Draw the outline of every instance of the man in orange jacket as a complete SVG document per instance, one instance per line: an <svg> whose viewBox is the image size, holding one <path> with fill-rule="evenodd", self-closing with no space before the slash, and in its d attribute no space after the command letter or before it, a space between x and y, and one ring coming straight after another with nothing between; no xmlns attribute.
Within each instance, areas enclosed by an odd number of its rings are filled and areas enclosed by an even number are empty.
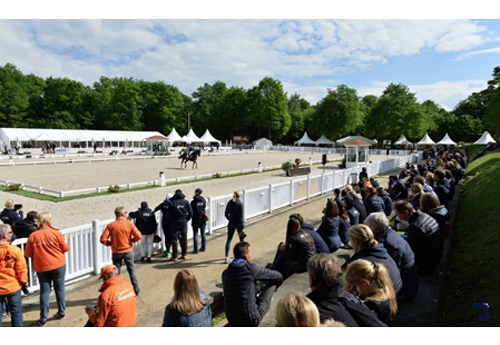
<svg viewBox="0 0 500 345"><path fill-rule="evenodd" d="M11 316L11 327L23 327L23 317L21 307L21 290L23 287L27 288L27 267L26 262L21 250L16 246L10 245L10 243L13 232L9 224L2 224L0 227L0 300L6 300ZM0 327L2 327L2 318L0 315Z"/></svg>
<svg viewBox="0 0 500 345"><path fill-rule="evenodd" d="M89 317L86 327L131 327L135 326L137 320L136 299L136 295L132 285L124 279L123 275L119 274L116 266L111 264L103 267L98 279L103 279L103 283L99 289L101 293L98 298L96 306L89 305L84 309Z"/></svg>
<svg viewBox="0 0 500 345"><path fill-rule="evenodd" d="M100 239L101 243L106 246L110 246L112 250L112 261L120 274L122 260L124 260L136 295L139 295L139 288L137 276L135 271L133 247L133 244L141 239L141 233L136 227L133 222L126 220L127 212L123 206L120 206L115 209L116 220L108 224Z"/></svg>

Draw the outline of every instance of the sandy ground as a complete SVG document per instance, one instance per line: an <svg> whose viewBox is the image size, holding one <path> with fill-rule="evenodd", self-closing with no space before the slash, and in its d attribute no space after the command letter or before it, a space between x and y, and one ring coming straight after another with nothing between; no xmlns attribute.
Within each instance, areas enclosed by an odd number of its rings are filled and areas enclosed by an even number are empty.
<svg viewBox="0 0 500 345"><path fill-rule="evenodd" d="M176 156L135 160L112 160L104 162L87 162L56 164L0 166L0 179L56 190L70 190L101 187L117 184L133 183L158 180L160 171L164 171L166 179L227 172L236 170L257 168L260 161L263 167L280 167L283 162L300 158L304 164L308 164L310 158L316 162L321 161L321 154L308 152L304 153L294 152L260 152L252 153L238 152L234 154L212 155L203 155L198 159L198 169L191 169L191 162L186 169L180 167L180 161ZM250 189L283 182L290 180L281 169L273 171L221 179L213 179L197 182L186 183L147 190L113 194L105 192L102 196L55 203L17 196L1 191L0 200L14 199L15 203L23 204L25 213L31 210L51 212L54 220L54 226L63 229L90 223L93 219L106 220L114 217L113 211L116 206L124 205L128 210L135 210L143 200L148 201L150 207L154 207L163 201L167 193L174 192L176 188L181 188L189 201L192 197L195 189L199 187L203 189L205 197L229 194L238 189ZM313 165L312 175L320 174L323 170L323 165ZM337 169L337 162L325 165L325 172ZM329 155L328 160L339 159L341 155Z"/></svg>

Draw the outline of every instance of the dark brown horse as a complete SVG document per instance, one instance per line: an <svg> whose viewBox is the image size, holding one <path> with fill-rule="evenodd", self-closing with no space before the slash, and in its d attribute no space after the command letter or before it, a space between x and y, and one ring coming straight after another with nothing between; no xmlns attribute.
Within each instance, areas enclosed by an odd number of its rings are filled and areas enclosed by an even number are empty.
<svg viewBox="0 0 500 345"><path fill-rule="evenodd" d="M187 162L192 160L193 164L193 170L196 166L197 169L197 159L200 155L201 157L201 151L198 149L195 150L190 152L191 153L187 153L185 152L180 154L179 159L183 159L181 161L180 167L182 168L183 164L185 169L187 166Z"/></svg>

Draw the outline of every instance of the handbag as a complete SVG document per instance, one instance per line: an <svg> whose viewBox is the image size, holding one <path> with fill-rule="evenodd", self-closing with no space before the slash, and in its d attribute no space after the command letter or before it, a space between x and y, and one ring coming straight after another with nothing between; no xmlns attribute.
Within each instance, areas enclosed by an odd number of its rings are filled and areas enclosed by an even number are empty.
<svg viewBox="0 0 500 345"><path fill-rule="evenodd" d="M161 237L159 235L155 234L153 242L156 243L162 242L160 241L162 240Z"/></svg>
<svg viewBox="0 0 500 345"><path fill-rule="evenodd" d="M205 212L203 216L206 221L208 221L210 219L209 215Z"/></svg>

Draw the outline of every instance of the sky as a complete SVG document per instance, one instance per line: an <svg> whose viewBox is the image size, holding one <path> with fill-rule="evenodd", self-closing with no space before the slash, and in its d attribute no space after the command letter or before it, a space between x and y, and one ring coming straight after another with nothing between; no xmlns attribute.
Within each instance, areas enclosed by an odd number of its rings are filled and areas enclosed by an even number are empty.
<svg viewBox="0 0 500 345"><path fill-rule="evenodd" d="M495 66L500 66L500 19L488 19L488 7L481 13L470 9L470 4L455 12L432 1L425 0L418 3L418 8L399 8L404 1L358 1L348 7L340 7L332 1L266 1L256 0L251 2L211 1L202 2L185 0L182 6L148 0L131 2L123 1L29 1L19 0L0 13L0 65L13 64L24 74L34 74L40 77L70 78L90 86L102 77L122 77L148 81L161 81L174 86L189 97L200 86L221 81L227 85L250 89L266 76L280 80L289 97L296 93L314 105L327 95L328 90L343 84L357 90L360 97L370 94L378 97L390 83L403 84L422 102L430 99L449 111L472 93L485 89ZM483 0L474 1L479 9ZM454 6L462 7L459 0Z"/></svg>

